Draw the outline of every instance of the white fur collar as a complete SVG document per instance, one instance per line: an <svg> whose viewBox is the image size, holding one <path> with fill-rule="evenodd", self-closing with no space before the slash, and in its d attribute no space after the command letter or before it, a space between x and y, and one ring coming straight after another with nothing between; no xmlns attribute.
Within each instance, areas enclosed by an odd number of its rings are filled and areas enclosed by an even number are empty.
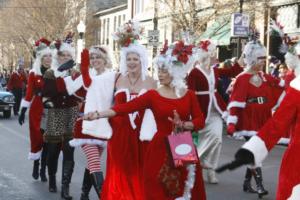
<svg viewBox="0 0 300 200"><path fill-rule="evenodd" d="M290 86L295 89L299 91L300 91L300 76L297 77L293 80L291 81Z"/></svg>

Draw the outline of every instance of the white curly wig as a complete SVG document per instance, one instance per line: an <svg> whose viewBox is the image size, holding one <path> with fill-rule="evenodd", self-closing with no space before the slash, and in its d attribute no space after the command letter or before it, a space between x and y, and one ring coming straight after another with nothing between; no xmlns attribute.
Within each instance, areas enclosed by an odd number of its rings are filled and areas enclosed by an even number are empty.
<svg viewBox="0 0 300 200"><path fill-rule="evenodd" d="M249 41L246 45L244 49L243 54L244 61L246 65L246 69L249 69L254 66L258 63L260 57L266 57L266 48L258 41Z"/></svg>
<svg viewBox="0 0 300 200"><path fill-rule="evenodd" d="M37 52L36 53L36 57L33 64L32 69L33 72L37 75L42 75L41 70L42 60L43 56L50 54L52 57L53 55L53 50L52 50L48 47L45 48Z"/></svg>
<svg viewBox="0 0 300 200"><path fill-rule="evenodd" d="M127 47L122 47L120 53L120 72L122 75L126 75L127 73L127 66L126 62L127 56L129 53L134 53L138 55L139 55L140 60L141 64L141 70L142 80L145 80L146 77L148 72L148 57L146 48L142 45L137 43L132 43Z"/></svg>
<svg viewBox="0 0 300 200"><path fill-rule="evenodd" d="M300 53L300 42L299 42L293 46L291 51L288 51L285 56L285 61L287 65L290 69L294 70L296 76L300 75L300 57L299 59Z"/></svg>
<svg viewBox="0 0 300 200"><path fill-rule="evenodd" d="M205 67L209 65L211 61L211 58L216 55L216 44L210 40L204 40L206 41L201 41L199 46L195 47L193 50L193 55L194 59L198 61L198 65L201 67ZM205 49L202 45L203 43L207 43L207 45Z"/></svg>
<svg viewBox="0 0 300 200"><path fill-rule="evenodd" d="M195 60L193 56L189 56L189 60L186 64L177 62L177 58L173 56L172 55L173 48L169 48L166 53L166 54L163 55L161 54L155 57L153 61L155 73L156 78L158 75L158 69L167 69L172 78L171 86L175 88L176 95L180 97L180 90L183 89L187 88L186 81L185 83L185 78L195 62Z"/></svg>

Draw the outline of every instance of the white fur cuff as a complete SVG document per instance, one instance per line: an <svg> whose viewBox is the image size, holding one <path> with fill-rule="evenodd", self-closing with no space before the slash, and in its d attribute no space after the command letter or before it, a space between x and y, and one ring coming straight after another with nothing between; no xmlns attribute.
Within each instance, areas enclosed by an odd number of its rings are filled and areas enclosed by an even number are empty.
<svg viewBox="0 0 300 200"><path fill-rule="evenodd" d="M41 152L43 151L41 151L34 153L30 152L28 156L28 159L31 160L39 160L41 156Z"/></svg>
<svg viewBox="0 0 300 200"><path fill-rule="evenodd" d="M30 107L31 102L27 101L23 99L22 99L20 108L21 107L22 109L22 107L26 108Z"/></svg>
<svg viewBox="0 0 300 200"><path fill-rule="evenodd" d="M243 145L242 148L246 149L252 152L254 156L255 164L257 166L261 165L262 161L267 157L268 153L268 151L266 147L265 143L261 138L257 136L253 136L250 140Z"/></svg>
<svg viewBox="0 0 300 200"><path fill-rule="evenodd" d="M227 125L231 123L234 124L236 124L238 120L237 116L229 115L226 122L227 122Z"/></svg>
<svg viewBox="0 0 300 200"><path fill-rule="evenodd" d="M232 101L228 104L227 109L228 110L233 107L244 108L246 107L246 102Z"/></svg>
<svg viewBox="0 0 300 200"><path fill-rule="evenodd" d="M64 78L64 83L65 81L67 91L69 95L72 95L73 94L83 86L83 83L82 76L80 76L74 80L72 80L71 76L67 76L69 77Z"/></svg>

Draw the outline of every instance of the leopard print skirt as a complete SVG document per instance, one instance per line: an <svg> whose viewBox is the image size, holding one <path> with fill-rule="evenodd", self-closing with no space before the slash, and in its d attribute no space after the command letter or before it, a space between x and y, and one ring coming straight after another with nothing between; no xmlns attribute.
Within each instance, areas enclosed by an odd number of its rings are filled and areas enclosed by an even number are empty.
<svg viewBox="0 0 300 200"><path fill-rule="evenodd" d="M47 115L46 132L44 136L46 142L61 142L65 140L66 139L71 139L73 136L73 131L76 120L78 116L78 106L74 106L76 107L56 109L58 108L50 109L48 109Z"/></svg>

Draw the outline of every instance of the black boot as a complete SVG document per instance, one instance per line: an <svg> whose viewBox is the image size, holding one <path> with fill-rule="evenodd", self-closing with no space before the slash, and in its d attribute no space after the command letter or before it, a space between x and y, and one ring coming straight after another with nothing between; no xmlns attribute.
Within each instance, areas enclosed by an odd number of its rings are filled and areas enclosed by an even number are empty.
<svg viewBox="0 0 300 200"><path fill-rule="evenodd" d="M72 196L69 195L69 185L71 181L71 177L73 172L74 166L74 162L72 161L67 161L63 162L62 180L61 195L62 198L68 200L72 200Z"/></svg>
<svg viewBox="0 0 300 200"><path fill-rule="evenodd" d="M251 185L252 172L251 169L247 168L245 176L245 178L243 186L243 190L244 192L253 193L257 193L257 191L253 189L253 187Z"/></svg>
<svg viewBox="0 0 300 200"><path fill-rule="evenodd" d="M99 198L101 193L103 183L104 181L103 172L95 172L90 174L92 182L92 183Z"/></svg>
<svg viewBox="0 0 300 200"><path fill-rule="evenodd" d="M255 171L255 175L254 177L257 185L257 189L258 197L261 198L265 195L269 194L268 193L268 191L264 189L263 183L262 172L260 167L258 168L256 168Z"/></svg>
<svg viewBox="0 0 300 200"><path fill-rule="evenodd" d="M50 175L49 173L49 192L56 193L57 191L56 180L56 176L54 175Z"/></svg>
<svg viewBox="0 0 300 200"><path fill-rule="evenodd" d="M33 169L32 176L36 181L39 177L39 160L35 160L33 164Z"/></svg>
<svg viewBox="0 0 300 200"><path fill-rule="evenodd" d="M83 181L82 186L82 191L81 195L80 200L89 200L89 193L92 186L92 184L89 170L87 169L85 169Z"/></svg>
<svg viewBox="0 0 300 200"><path fill-rule="evenodd" d="M42 182L47 182L46 172L46 168L47 154L47 148L45 143L42 151L41 160L40 176Z"/></svg>

